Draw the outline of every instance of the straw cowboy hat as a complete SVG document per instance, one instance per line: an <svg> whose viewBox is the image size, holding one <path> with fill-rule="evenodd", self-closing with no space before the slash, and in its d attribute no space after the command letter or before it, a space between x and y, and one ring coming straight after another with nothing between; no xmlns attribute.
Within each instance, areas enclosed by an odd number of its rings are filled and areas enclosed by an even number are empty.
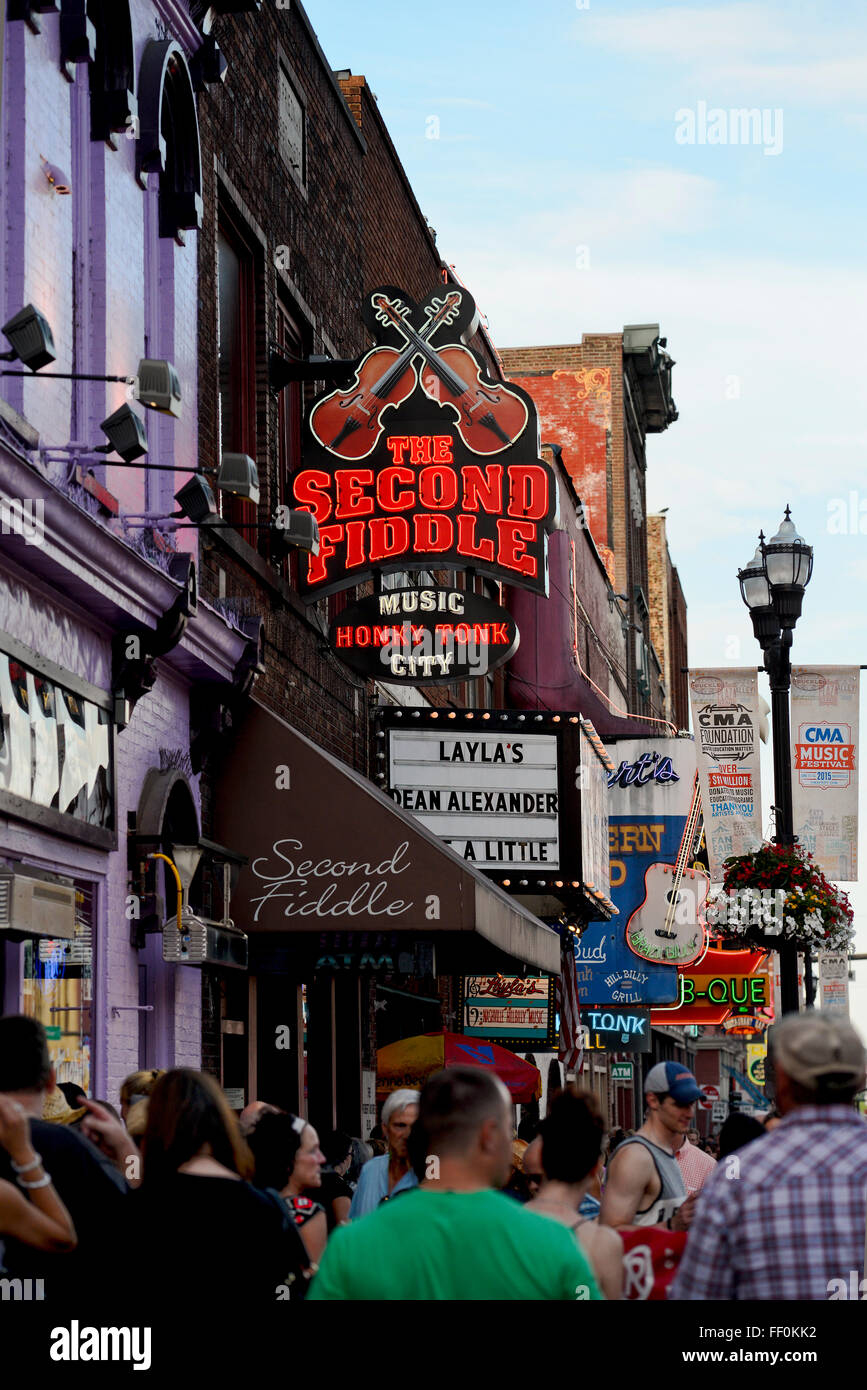
<svg viewBox="0 0 867 1390"><path fill-rule="evenodd" d="M52 1091L45 1093L43 1100L43 1108L42 1117L44 1121L66 1125L71 1124L82 1118L87 1112L86 1107L72 1109L58 1086Z"/></svg>

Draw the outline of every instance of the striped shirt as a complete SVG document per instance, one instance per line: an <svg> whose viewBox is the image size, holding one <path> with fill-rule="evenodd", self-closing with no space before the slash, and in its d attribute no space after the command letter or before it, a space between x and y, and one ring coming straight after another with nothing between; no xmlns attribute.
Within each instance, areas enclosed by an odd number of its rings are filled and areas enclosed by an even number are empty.
<svg viewBox="0 0 867 1390"><path fill-rule="evenodd" d="M722 1160L702 1193L671 1295L674 1300L827 1300L835 1287L832 1280L850 1281L850 1271L863 1277L867 1202L867 1122L847 1105L801 1106L786 1115L774 1131Z"/></svg>
<svg viewBox="0 0 867 1390"><path fill-rule="evenodd" d="M688 1195L701 1191L705 1184L716 1170L716 1161L708 1154L686 1140L676 1152L676 1156Z"/></svg>

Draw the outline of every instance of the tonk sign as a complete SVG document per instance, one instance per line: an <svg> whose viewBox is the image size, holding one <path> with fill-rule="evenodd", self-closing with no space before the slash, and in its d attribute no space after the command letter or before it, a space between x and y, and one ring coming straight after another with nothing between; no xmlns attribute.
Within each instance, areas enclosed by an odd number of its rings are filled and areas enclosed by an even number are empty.
<svg viewBox="0 0 867 1390"><path fill-rule="evenodd" d="M293 477L294 506L312 511L319 525L320 553L302 556L299 589L308 601L356 584L376 570L472 568L508 583L547 594L547 534L556 523L557 497L554 473L540 457L538 418L531 397L518 387L489 379L481 362L466 345L479 322L473 299L464 289L442 287L417 305L402 291L388 285L366 296L362 318L379 343L360 360L353 381L316 399L305 423L303 467Z"/></svg>

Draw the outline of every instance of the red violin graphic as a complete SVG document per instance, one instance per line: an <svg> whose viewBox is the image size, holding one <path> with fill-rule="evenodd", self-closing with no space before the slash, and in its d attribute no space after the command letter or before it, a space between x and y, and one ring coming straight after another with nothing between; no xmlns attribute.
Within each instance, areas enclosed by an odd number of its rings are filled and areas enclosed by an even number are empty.
<svg viewBox="0 0 867 1390"><path fill-rule="evenodd" d="M387 409L394 408L408 398L416 387L418 378L412 361L419 349L409 340L404 319L395 312L395 321L403 334L407 346L402 351L385 345L373 349L361 360L352 387L337 390L324 397L311 412L310 427L316 439L328 450L345 459L360 459L368 456L374 449L383 431L382 416ZM417 338L423 343L440 325L453 321L463 298L459 292L452 292L429 316L428 321Z"/></svg>
<svg viewBox="0 0 867 1390"><path fill-rule="evenodd" d="M478 363L468 348L461 344L452 344L436 350L400 315L384 296L375 296L373 302L383 318L395 324L426 360L420 376L422 388L431 400L455 409L458 430L466 446L475 453L490 454L498 452L514 443L527 424L528 412L523 400L506 387L485 381Z"/></svg>
<svg viewBox="0 0 867 1390"><path fill-rule="evenodd" d="M353 385L330 393L312 409L309 427L320 444L330 452L347 459L363 459L373 451L383 431L382 414L406 401L419 382L429 398L455 411L458 432L470 451L480 454L494 454L512 445L527 425L528 411L522 399L508 388L485 381L478 363L469 349L458 343L435 350L428 341L437 329L457 317L463 296L455 290L426 310L428 320L419 332L409 323L409 309L399 300L392 301L384 294L375 294L371 302L381 323L397 329L407 345L401 350L386 345L371 350L359 365ZM419 378L413 360L420 354L425 361Z"/></svg>

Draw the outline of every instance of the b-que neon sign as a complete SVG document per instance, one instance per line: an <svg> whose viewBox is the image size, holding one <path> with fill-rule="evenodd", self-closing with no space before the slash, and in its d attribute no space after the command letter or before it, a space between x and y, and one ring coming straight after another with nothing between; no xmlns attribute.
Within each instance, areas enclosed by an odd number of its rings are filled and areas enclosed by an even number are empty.
<svg viewBox="0 0 867 1390"><path fill-rule="evenodd" d="M418 307L400 290L386 286L367 296L362 316L380 343L361 359L351 384L323 395L311 407L304 430L304 466L293 478L294 506L312 511L320 527L320 554L302 556L299 588L308 601L356 584L375 570L473 568L509 583L547 594L547 534L556 522L556 482L551 469L539 457L538 419L531 397L516 386L492 380L466 344L478 325L474 302L465 289L433 293Z"/></svg>

